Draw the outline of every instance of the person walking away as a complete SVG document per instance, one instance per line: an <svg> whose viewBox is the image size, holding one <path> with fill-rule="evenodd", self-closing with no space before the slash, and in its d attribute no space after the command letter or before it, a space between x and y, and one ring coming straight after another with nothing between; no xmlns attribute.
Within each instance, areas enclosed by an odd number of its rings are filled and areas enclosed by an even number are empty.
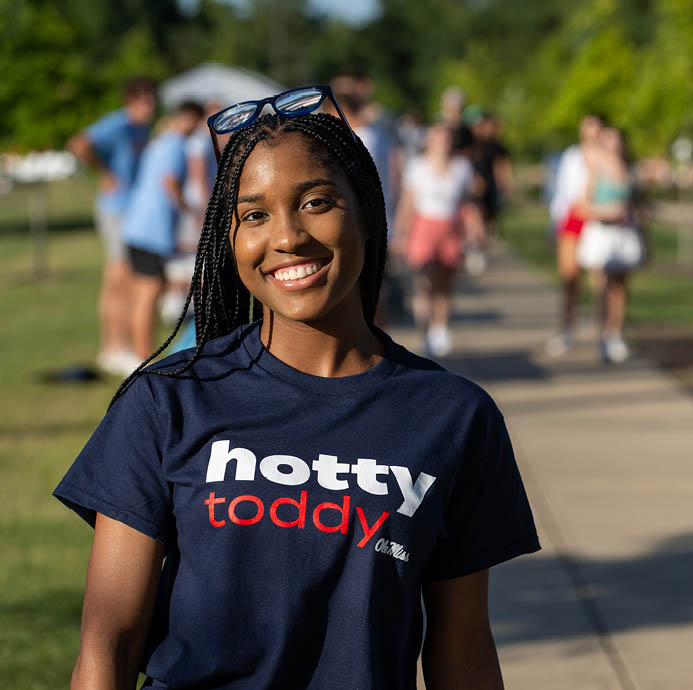
<svg viewBox="0 0 693 690"><path fill-rule="evenodd" d="M598 141L603 124L602 118L593 114L589 114L582 118L579 127L579 143L568 147L561 156L555 182L555 191L549 205L549 214L555 229L558 272L562 283L561 295L559 332L552 336L545 345L546 353L553 357L563 356L573 345L579 287L580 269L577 263L576 251L579 238L585 219L578 214L577 206L584 202L590 177L589 162L597 154L599 145Z"/></svg>
<svg viewBox="0 0 693 690"><path fill-rule="evenodd" d="M430 127L425 152L410 162L405 170L403 188L396 219L393 250L403 255L415 275L414 292L414 316L418 326L424 334L424 350L438 358L451 352L452 344L448 326L453 280L462 256L462 239L460 211L464 198L470 191L474 178L473 166L466 158L452 155L452 133L445 125L435 124Z"/></svg>
<svg viewBox="0 0 693 690"><path fill-rule="evenodd" d="M606 362L619 363L629 359L630 351L623 337L623 333L627 304L627 275L632 267L623 262L623 242L641 243L634 225L633 187L627 164L623 134L617 128L605 127L600 130L597 150L594 154L586 203L578 207L579 214L590 221L590 226L586 226L578 250L578 262L588 269L592 269L597 296L597 316L600 335L599 352L601 359ZM615 239L616 249L609 249ZM594 248L585 247L583 243L589 243Z"/></svg>
<svg viewBox="0 0 693 690"><path fill-rule="evenodd" d="M462 116L466 102L464 90L452 84L443 90L440 100L440 120L451 129L453 140L453 154L465 157L473 163L472 157L474 149L475 139L472 131ZM487 263L484 252L485 234L484 219L473 192L463 203L461 209L461 220L464 233L464 240L465 250L464 259L465 269L472 275L479 275L485 271ZM481 192L484 188L485 184L478 175L474 186Z"/></svg>
<svg viewBox="0 0 693 690"><path fill-rule="evenodd" d="M166 262L165 275L167 284L165 292L160 301L160 312L162 321L168 325L174 325L179 316L187 294L194 267L195 252L204 220L204 212L214 184L217 170L216 158L205 119L220 110L223 104L215 100L205 104L203 119L192 134L186 139L186 174L183 190L183 198L187 209L180 213L177 235L177 244L178 254Z"/></svg>
<svg viewBox="0 0 693 690"><path fill-rule="evenodd" d="M480 191L474 195L473 201L476 205L481 222L480 237L473 237L465 261L466 267L471 274L476 275L484 272L487 264L485 250L489 238L497 233L496 221L501 207L501 200L512 193L513 179L509 153L498 137L500 127L498 121L479 105L471 105L464 110L464 119L470 127L473 137L470 147L471 159L477 174L482 182Z"/></svg>
<svg viewBox="0 0 693 690"><path fill-rule="evenodd" d="M166 261L176 254L179 213L187 208L183 196L183 187L186 176L186 162L185 147L186 139L196 128L203 114L202 108L194 102L184 102L171 114L162 131L147 147L143 155L135 186L124 220L124 237L133 274L133 302L131 318L131 332L136 355L142 361L152 352L157 304L165 283L164 270Z"/></svg>
<svg viewBox="0 0 693 690"><path fill-rule="evenodd" d="M140 157L147 143L156 106L154 83L145 78L137 78L130 81L124 88L124 107L106 115L68 141L66 148L82 161L101 174L101 190L97 198L95 221L104 246L104 261L99 299L100 349L96 359L99 367L106 372L121 376L129 374L139 363L131 348L129 319L130 309L131 275L122 235L122 220L136 174Z"/></svg>
<svg viewBox="0 0 693 690"><path fill-rule="evenodd" d="M451 85L443 90L440 99L440 119L442 123L449 127L453 134L453 150L456 155L464 155L469 156L474 137L473 133L462 117L462 113L465 107L466 101L466 96L463 90L457 86Z"/></svg>

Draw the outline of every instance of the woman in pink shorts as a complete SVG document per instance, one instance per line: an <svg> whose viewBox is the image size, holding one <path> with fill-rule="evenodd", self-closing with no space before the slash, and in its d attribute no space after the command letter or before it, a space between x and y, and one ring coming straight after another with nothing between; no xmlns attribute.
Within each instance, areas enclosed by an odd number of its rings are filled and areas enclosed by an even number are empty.
<svg viewBox="0 0 693 690"><path fill-rule="evenodd" d="M452 345L448 325L453 278L462 257L462 235L460 207L474 179L473 167L466 158L452 155L452 132L443 124L434 124L429 130L424 153L410 161L404 173L403 188L396 220L394 250L404 256L410 268L417 274L413 308L416 322L425 334L425 349L428 355L443 356L449 353Z"/></svg>

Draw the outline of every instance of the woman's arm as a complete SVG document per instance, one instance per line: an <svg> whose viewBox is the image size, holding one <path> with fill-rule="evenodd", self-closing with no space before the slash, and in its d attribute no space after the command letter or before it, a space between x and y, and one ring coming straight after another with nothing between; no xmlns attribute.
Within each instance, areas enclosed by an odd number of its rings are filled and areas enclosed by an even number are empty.
<svg viewBox="0 0 693 690"><path fill-rule="evenodd" d="M594 220L608 222L624 222L627 218L627 205L621 202L612 202L596 204L585 201L582 201L575 205L575 209L580 217L586 220Z"/></svg>
<svg viewBox="0 0 693 690"><path fill-rule="evenodd" d="M145 638L151 620L164 552L164 547L153 539L122 523L97 513L94 539L88 568L81 627L81 647L72 675L71 690L135 690Z"/></svg>
<svg viewBox="0 0 693 690"><path fill-rule="evenodd" d="M427 690L503 690L503 681L488 617L488 569L463 577L426 583L423 590L427 621L427 629L422 658L424 677Z"/></svg>

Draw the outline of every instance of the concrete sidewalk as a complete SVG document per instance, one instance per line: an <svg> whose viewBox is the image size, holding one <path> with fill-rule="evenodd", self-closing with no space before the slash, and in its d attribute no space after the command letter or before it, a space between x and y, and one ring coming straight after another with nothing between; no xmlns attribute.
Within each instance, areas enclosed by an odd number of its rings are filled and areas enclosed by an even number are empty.
<svg viewBox="0 0 693 690"><path fill-rule="evenodd" d="M500 245L492 251L490 270L479 279L463 279L456 296L454 321L455 352L443 365L480 383L492 394L506 417L539 530L543 551L492 569L491 618L508 690L681 690L693 687L693 400L652 363L637 357L623 365L606 365L598 362L594 329L587 323L580 328L577 348L556 361L544 355L543 345L555 328L558 297L554 287ZM411 328L391 328L394 338L415 350L419 344Z"/></svg>

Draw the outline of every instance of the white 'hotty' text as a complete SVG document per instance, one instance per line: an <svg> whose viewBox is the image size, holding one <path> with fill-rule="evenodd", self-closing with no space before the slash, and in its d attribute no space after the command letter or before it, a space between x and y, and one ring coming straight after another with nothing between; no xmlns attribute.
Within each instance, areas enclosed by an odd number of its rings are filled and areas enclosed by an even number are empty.
<svg viewBox="0 0 693 690"><path fill-rule="evenodd" d="M409 517L413 516L436 478L424 472L420 473L414 482L408 468L403 466L378 464L375 459L358 458L355 464L339 462L337 456L320 453L317 460L313 461L311 466L299 457L288 455L269 455L260 460L259 471L268 480L279 484L295 486L307 482L311 474L311 469L317 473L317 483L324 488L337 491L349 490L349 475L355 475L357 484L362 490L375 495L388 495L389 484L381 479L393 474L403 500L396 512ZM206 477L206 483L225 481L228 462L235 461L235 481L253 481L256 475L257 457L252 451L240 447L231 449L229 440L220 440L212 443Z"/></svg>

